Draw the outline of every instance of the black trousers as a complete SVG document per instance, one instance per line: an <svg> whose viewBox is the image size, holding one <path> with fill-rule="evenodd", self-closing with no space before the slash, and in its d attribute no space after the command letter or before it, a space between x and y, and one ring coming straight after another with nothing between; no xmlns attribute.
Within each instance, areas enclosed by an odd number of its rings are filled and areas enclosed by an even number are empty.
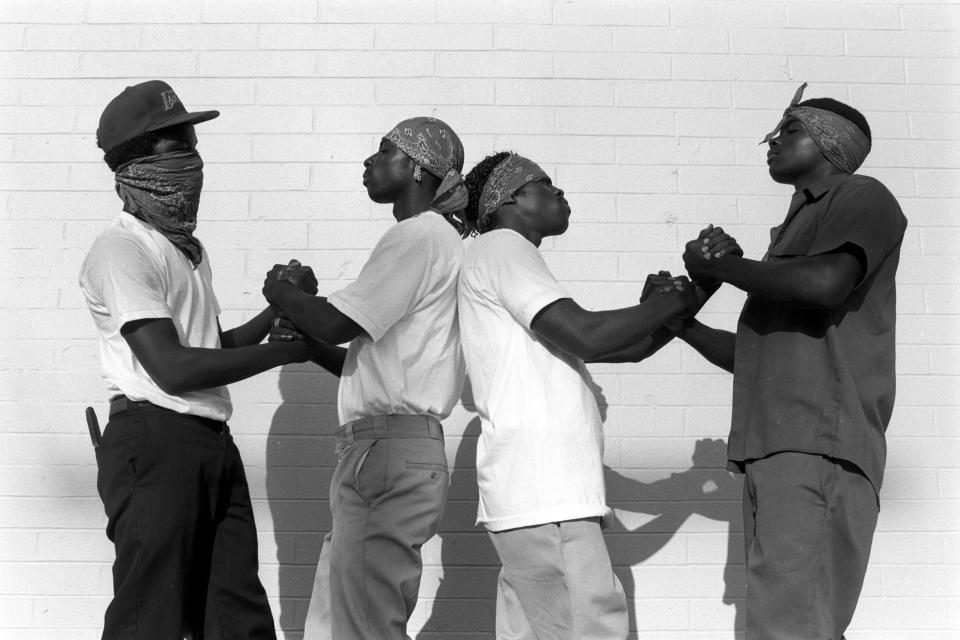
<svg viewBox="0 0 960 640"><path fill-rule="evenodd" d="M116 558L113 567L114 597L105 613L103 640L276 640L274 623L265 592L258 576L257 537L249 492L240 456L225 423L178 413L150 405L138 405L112 415L97 453L99 493L108 519L107 536L115 545Z"/></svg>

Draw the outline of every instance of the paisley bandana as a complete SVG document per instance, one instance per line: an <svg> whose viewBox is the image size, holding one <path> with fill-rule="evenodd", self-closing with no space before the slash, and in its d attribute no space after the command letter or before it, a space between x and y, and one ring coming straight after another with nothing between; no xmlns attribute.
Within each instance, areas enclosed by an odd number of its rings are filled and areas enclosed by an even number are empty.
<svg viewBox="0 0 960 640"><path fill-rule="evenodd" d="M126 163L117 168L115 176L117 193L123 201L123 210L153 226L181 251L196 267L202 260L202 250L199 241L193 236L203 181L203 162L197 151L177 151L164 154L142 157Z"/></svg>
<svg viewBox="0 0 960 640"><path fill-rule="evenodd" d="M488 230L492 224L494 213L506 200L527 183L550 178L535 162L516 154L511 154L495 166L481 192L480 199L480 210L477 223L477 232L482 233Z"/></svg>
<svg viewBox="0 0 960 640"><path fill-rule="evenodd" d="M860 167L871 149L871 141L859 127L849 120L831 111L808 106L797 106L808 83L803 83L796 92L777 127L767 135L760 144L766 143L775 137L788 119L794 118L801 122L824 156L833 164L846 173L852 174Z"/></svg>
<svg viewBox="0 0 960 640"><path fill-rule="evenodd" d="M456 221L455 226L462 227L462 223L458 217L453 215L465 209L468 201L468 192L461 173L464 161L464 151L462 143L451 127L439 119L428 117L414 117L401 122L383 138L391 142L425 169L442 180L435 197L430 204L430 209L446 216L454 217Z"/></svg>

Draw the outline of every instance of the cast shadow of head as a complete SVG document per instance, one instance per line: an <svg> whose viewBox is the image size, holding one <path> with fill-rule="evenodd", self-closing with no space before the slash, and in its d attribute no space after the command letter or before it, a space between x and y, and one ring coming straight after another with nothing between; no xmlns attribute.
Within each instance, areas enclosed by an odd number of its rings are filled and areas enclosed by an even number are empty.
<svg viewBox="0 0 960 640"><path fill-rule="evenodd" d="M719 439L700 439L693 445L692 466L687 470L653 482L642 482L621 474L606 465L604 471L608 505L614 510L605 536L614 569L624 588L628 603L635 601L636 589L632 568L648 560L669 543L689 517L696 514L728 525L723 575L725 587L721 602L734 606L734 634L743 629L743 600L744 594L741 504L741 480L726 470L726 443ZM626 512L653 515L652 519L635 528L629 528L620 516ZM587 380L596 397L602 420L606 422L607 404L601 388L588 375ZM638 631L635 607L630 603L628 610L631 634ZM700 561L719 563L716 559Z"/></svg>
<svg viewBox="0 0 960 640"><path fill-rule="evenodd" d="M267 440L266 459L266 484L267 498L273 522L273 533L277 550L279 603L280 607L278 637L299 637L302 632L323 536L331 527L328 493L330 482L336 462L333 432L338 423L337 406L338 379L310 363L286 365L280 369L279 385L282 401L274 413Z"/></svg>
<svg viewBox="0 0 960 640"><path fill-rule="evenodd" d="M478 502L476 467L477 440L481 432L480 418L474 415L465 428L459 442L451 469L449 490L443 518L438 533L443 574L436 592L430 616L417 636L417 640L437 640L469 636L489 629L489 637L493 638L499 559L483 527L475 524ZM461 401L466 409L476 412L469 380L466 380Z"/></svg>

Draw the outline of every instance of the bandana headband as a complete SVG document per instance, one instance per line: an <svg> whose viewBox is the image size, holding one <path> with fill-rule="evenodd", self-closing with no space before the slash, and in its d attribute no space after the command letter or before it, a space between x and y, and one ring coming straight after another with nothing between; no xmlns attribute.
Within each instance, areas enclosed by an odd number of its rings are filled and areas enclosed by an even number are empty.
<svg viewBox="0 0 960 640"><path fill-rule="evenodd" d="M442 215L453 217L458 228L462 228L462 218L454 214L466 208L469 196L461 171L464 160L464 150L461 142L452 128L441 120L430 117L414 117L401 122L383 138L392 143L421 166L435 176L441 179L441 183L428 208Z"/></svg>
<svg viewBox="0 0 960 640"><path fill-rule="evenodd" d="M517 154L511 154L496 165L490 174L480 196L480 212L477 223L477 230L482 233L490 227L494 213L501 205L518 190L528 183L549 178L542 168L532 161Z"/></svg>
<svg viewBox="0 0 960 640"><path fill-rule="evenodd" d="M464 151L462 143L450 126L438 119L430 117L415 117L400 122L383 138L391 142L431 173L442 180L452 168L458 172L463 169Z"/></svg>
<svg viewBox="0 0 960 640"><path fill-rule="evenodd" d="M859 127L849 120L831 111L809 106L797 106L808 83L803 83L798 89L775 129L766 135L761 144L767 143L776 136L788 119L794 118L801 122L824 156L833 164L846 173L852 174L860 167L871 149L871 142Z"/></svg>

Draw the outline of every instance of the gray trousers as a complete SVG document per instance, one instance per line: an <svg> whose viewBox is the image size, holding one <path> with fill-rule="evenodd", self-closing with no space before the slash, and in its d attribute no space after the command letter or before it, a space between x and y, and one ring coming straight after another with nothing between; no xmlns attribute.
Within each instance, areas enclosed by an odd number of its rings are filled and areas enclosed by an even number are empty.
<svg viewBox="0 0 960 640"><path fill-rule="evenodd" d="M442 429L435 419L423 416L389 415L363 419L337 428L339 461L331 483L330 494L333 528L324 539L305 625L304 640L407 640L406 624L417 602L422 570L421 546L437 533L449 484Z"/></svg>
<svg viewBox="0 0 960 640"><path fill-rule="evenodd" d="M585 518L488 533L502 563L498 583L496 613L496 639L504 640L622 640L628 636L627 602L619 579L615 576L603 538L599 518Z"/></svg>
<svg viewBox="0 0 960 640"><path fill-rule="evenodd" d="M819 455L796 452L784 452L746 463L743 502L747 567L746 636L748 640L840 640L853 615L864 579L879 510L876 493L871 483L852 464Z"/></svg>

